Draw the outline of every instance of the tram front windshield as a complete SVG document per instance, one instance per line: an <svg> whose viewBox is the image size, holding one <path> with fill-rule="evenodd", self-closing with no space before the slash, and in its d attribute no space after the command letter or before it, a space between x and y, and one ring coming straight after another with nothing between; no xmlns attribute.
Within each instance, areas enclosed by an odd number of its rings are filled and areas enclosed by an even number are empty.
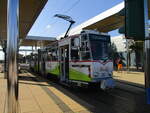
<svg viewBox="0 0 150 113"><path fill-rule="evenodd" d="M89 37L91 48L91 49L93 60L99 60L108 58L109 54L110 37L108 36L100 35L90 34Z"/></svg>

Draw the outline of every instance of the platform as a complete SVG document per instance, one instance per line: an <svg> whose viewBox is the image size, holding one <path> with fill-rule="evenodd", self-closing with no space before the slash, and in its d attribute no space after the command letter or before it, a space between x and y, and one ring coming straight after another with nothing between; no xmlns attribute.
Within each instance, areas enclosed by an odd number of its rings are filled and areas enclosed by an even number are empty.
<svg viewBox="0 0 150 113"><path fill-rule="evenodd" d="M117 85L114 89L107 92L107 91L98 90L98 91L91 89L86 89L74 88L74 89L63 86L57 83L39 76L39 75L34 74L34 75L26 71L23 71L19 76L19 113L149 113L150 109L150 106L146 104L146 99L145 92L144 88L140 87L136 87L135 85L131 85L126 82L121 82L126 80L125 79L127 77L130 81L129 76L133 76L134 79L139 79L135 76L143 77L139 74L135 74L136 76L132 75L131 72L126 75L125 76L125 72L120 73L116 72L118 79L116 83L117 83ZM4 79L4 75L0 72L0 113L5 113L4 106L6 106L6 95L7 95L6 91L7 87L6 83L7 83L6 79ZM124 75L119 75L119 74L123 74Z"/></svg>
<svg viewBox="0 0 150 113"><path fill-rule="evenodd" d="M116 80L123 82L129 83L129 84L137 86L142 87L144 88L145 84L145 79L144 72L132 71L123 71L117 72L119 71L113 71L113 75Z"/></svg>
<svg viewBox="0 0 150 113"><path fill-rule="evenodd" d="M19 113L90 113L87 108L89 108L93 107L93 106L85 102L74 95L70 93L66 90L54 83L47 82L42 78L33 76L32 74L27 72L28 73L23 73L19 75ZM6 87L7 87L6 83L6 79L3 78L3 74L1 72L0 74L0 103L0 113L4 113L5 110L4 107L6 104ZM81 104L82 102L82 106Z"/></svg>

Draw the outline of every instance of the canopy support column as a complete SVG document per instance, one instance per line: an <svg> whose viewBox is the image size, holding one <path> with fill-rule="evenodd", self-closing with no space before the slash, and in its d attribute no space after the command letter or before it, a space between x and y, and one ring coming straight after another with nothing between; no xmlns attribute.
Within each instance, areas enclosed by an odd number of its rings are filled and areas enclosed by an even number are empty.
<svg viewBox="0 0 150 113"><path fill-rule="evenodd" d="M145 73L145 83L146 89L147 99L147 103L150 104L150 38L148 28L149 28L148 25L149 25L148 22L148 1L146 0L144 0L144 9L145 23L145 71L144 69Z"/></svg>
<svg viewBox="0 0 150 113"><path fill-rule="evenodd" d="M7 110L6 108L7 113L18 113L18 77L17 72L18 74L17 63L17 58L18 46L19 28L19 0L7 0L7 53L8 69L7 78L8 76L7 83L8 94L7 97Z"/></svg>

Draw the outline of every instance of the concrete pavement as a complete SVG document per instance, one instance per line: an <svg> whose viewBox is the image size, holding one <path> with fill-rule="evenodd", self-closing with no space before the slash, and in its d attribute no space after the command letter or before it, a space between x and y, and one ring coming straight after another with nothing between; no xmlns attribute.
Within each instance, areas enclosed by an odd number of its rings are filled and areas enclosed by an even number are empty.
<svg viewBox="0 0 150 113"><path fill-rule="evenodd" d="M30 73L26 72L19 75L19 113L89 113L91 112L87 109L94 107L69 92L63 88L58 86L53 83L51 84L46 82L43 78L37 77L36 77ZM6 83L6 79L2 78L4 77L2 73L0 73L0 103L0 113L4 113L5 110L4 110L6 99L6 87L7 87ZM67 95L68 93L69 95L69 96Z"/></svg>
<svg viewBox="0 0 150 113"><path fill-rule="evenodd" d="M129 72L125 71L120 72L116 71L113 72L113 77L117 80L119 80L127 82L132 84L136 84L139 85L144 86L145 82L144 72L140 72L130 71Z"/></svg>
<svg viewBox="0 0 150 113"><path fill-rule="evenodd" d="M142 88L137 88L132 86L126 85L121 83L117 84L117 88L110 92L111 93L103 92L93 92L86 90L77 91L73 91L73 89L67 90L67 88L63 88L62 86L38 76L36 76L32 74L27 72L22 72L24 73L19 74L19 113L92 113L91 111L95 111L93 113L116 113L117 109L118 113L122 113L124 112L120 112L125 109L125 113L127 113L128 109L131 111L135 110L136 111L140 111L138 105L139 106L143 106L147 108L145 110L144 107L141 111L147 111L149 110L145 104L145 96ZM144 85L144 73L140 72L128 72L122 71L124 72L114 72L114 78L119 81L125 81L129 83L133 83L141 85ZM0 113L5 113L5 112L4 108L6 104L6 94L7 82L2 73L0 73ZM109 108L110 106L108 105L113 105L113 107ZM126 107L128 104L128 108ZM122 106L119 105L122 104ZM136 108L135 106L136 103Z"/></svg>

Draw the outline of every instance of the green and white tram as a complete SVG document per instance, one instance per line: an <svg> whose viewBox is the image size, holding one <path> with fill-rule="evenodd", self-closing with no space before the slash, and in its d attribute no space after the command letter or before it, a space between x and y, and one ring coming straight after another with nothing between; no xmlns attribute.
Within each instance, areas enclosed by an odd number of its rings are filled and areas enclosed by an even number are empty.
<svg viewBox="0 0 150 113"><path fill-rule="evenodd" d="M58 78L61 82L69 84L75 84L80 86L91 85L96 85L100 86L100 88L104 89L108 88L112 88L116 85L112 77L113 67L113 63L111 59L110 61L110 36L106 34L102 34L94 30L83 30L80 34L74 35L60 40L52 44L41 50L39 50L38 54L38 63L34 63L39 65L38 68L38 72L41 72L40 73L48 76L52 76Z"/></svg>

